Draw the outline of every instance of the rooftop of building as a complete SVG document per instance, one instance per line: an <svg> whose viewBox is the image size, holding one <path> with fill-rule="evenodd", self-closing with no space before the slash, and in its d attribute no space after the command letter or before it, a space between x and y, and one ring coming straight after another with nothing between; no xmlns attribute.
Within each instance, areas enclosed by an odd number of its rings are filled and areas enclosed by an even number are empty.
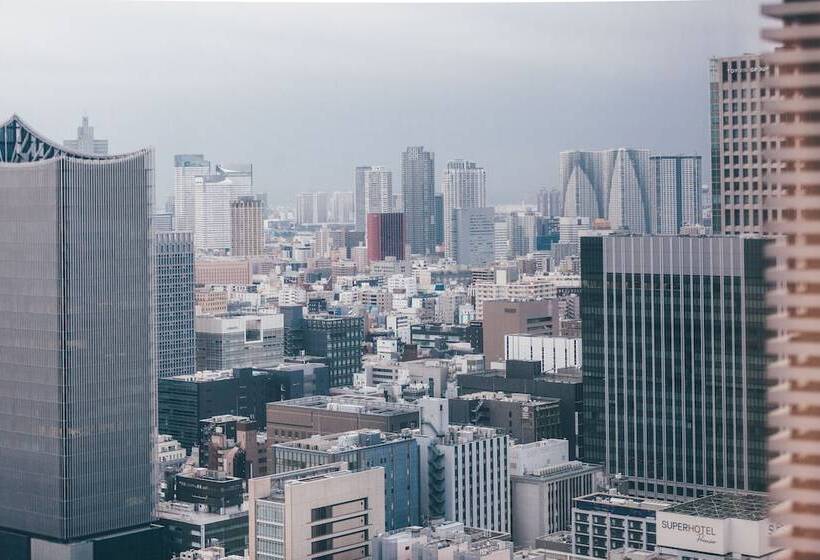
<svg viewBox="0 0 820 560"><path fill-rule="evenodd" d="M595 493L573 499L577 506L580 502L585 502L593 504L598 504L646 510L659 511L668 509L672 504L656 500L641 498L615 493Z"/></svg>
<svg viewBox="0 0 820 560"><path fill-rule="evenodd" d="M555 465L546 466L521 475L511 475L519 479L523 479L535 481L544 481L552 479L559 479L568 474L580 474L586 472L592 472L602 470L601 465L586 463L579 461L567 461L567 462Z"/></svg>
<svg viewBox="0 0 820 560"><path fill-rule="evenodd" d="M197 468L190 471L176 474L177 478L204 480L210 482L229 484L234 484L242 479L228 475L222 471L213 470L202 468Z"/></svg>
<svg viewBox="0 0 820 560"><path fill-rule="evenodd" d="M402 403L388 403L382 397L358 395L322 396L319 395L268 403L268 407L294 407L314 409L321 409L358 414L385 416L390 416L412 412L418 412L418 406Z"/></svg>
<svg viewBox="0 0 820 560"><path fill-rule="evenodd" d="M580 369L576 368L563 368L555 372L544 372L534 377L534 380L563 383L580 383L584 380ZM462 375L471 375L485 377L507 377L506 372L500 369L486 369L486 370Z"/></svg>
<svg viewBox="0 0 820 560"><path fill-rule="evenodd" d="M515 402L535 406L544 406L557 405L561 399L545 397L533 397L532 395L524 393L512 393L485 391L465 394L456 398L459 400L491 400L503 402Z"/></svg>
<svg viewBox="0 0 820 560"><path fill-rule="evenodd" d="M332 453L342 452L371 447L399 440L409 439L409 434L404 435L370 429L361 429L347 432L325 435L316 435L309 438L276 444L276 447L286 447Z"/></svg>
<svg viewBox="0 0 820 560"><path fill-rule="evenodd" d="M759 493L740 493L720 492L683 503L674 505L665 511L672 513L718 519L725 519L729 518L756 521L766 519L775 502L765 494Z"/></svg>
<svg viewBox="0 0 820 560"><path fill-rule="evenodd" d="M172 501L159 501L156 506L156 513L159 520L166 520L195 525L206 525L249 516L247 510L238 509L224 513L214 513L197 509L197 505L184 502Z"/></svg>

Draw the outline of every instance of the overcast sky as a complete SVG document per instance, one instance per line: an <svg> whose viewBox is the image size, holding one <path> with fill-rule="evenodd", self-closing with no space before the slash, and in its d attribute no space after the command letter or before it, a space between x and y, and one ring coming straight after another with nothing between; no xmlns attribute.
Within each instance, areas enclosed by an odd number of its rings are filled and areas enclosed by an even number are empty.
<svg viewBox="0 0 820 560"><path fill-rule="evenodd" d="M99 137L109 138L113 151L126 151L147 145L155 146L158 202L171 193L173 153L203 153L212 161L253 163L258 191L268 192L272 203L291 204L298 191L351 190L355 165L385 165L394 171L394 192L400 192L400 152L408 145L422 145L435 152L437 177L449 158L468 158L486 167L490 203L533 201L537 188L556 186L559 151L627 146L672 153L697 153L704 156L704 182L708 177L708 58L769 48L759 40L759 3L754 0L718 0L702 2L405 5L160 3L74 4L62 7L1 0L3 46L0 50L0 121L14 112L55 141L73 136L82 114L88 113Z"/></svg>

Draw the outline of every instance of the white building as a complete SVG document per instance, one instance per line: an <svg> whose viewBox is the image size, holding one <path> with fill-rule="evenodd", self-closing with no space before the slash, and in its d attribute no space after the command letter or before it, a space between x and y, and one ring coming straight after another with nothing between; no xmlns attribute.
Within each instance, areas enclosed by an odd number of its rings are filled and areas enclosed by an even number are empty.
<svg viewBox="0 0 820 560"><path fill-rule="evenodd" d="M81 126L77 128L77 138L65 140L62 145L68 149L88 154L99 155L108 155L108 140L102 139L96 139L94 135L94 127L89 126L89 120L87 116L83 116Z"/></svg>
<svg viewBox="0 0 820 560"><path fill-rule="evenodd" d="M355 219L354 206L354 193L351 191L336 191L331 194L328 200L327 213L327 222L344 224L353 223Z"/></svg>
<svg viewBox="0 0 820 560"><path fill-rule="evenodd" d="M449 161L442 175L441 185L443 196L443 216L445 255L455 260L453 232L454 228L454 209L482 208L486 207L486 172L474 162L457 159Z"/></svg>
<svg viewBox="0 0 820 560"><path fill-rule="evenodd" d="M443 518L461 522L468 526L493 531L510 532L510 514L509 439L495 429L473 426L450 426L447 400L438 398L424 398L417 402L421 408L421 429L416 431L420 449L420 462L422 470L422 513L432 518Z"/></svg>
<svg viewBox="0 0 820 560"><path fill-rule="evenodd" d="M197 177L210 175L210 162L204 159L203 154L178 154L174 158L174 231L187 231L193 234L195 229L195 191L194 187Z"/></svg>
<svg viewBox="0 0 820 560"><path fill-rule="evenodd" d="M769 520L769 511L775 502L764 494L752 493L717 493L670 507L657 513L657 551L682 559L713 560L773 560L779 549L770 545L770 534L779 527Z"/></svg>
<svg viewBox="0 0 820 560"><path fill-rule="evenodd" d="M701 156L688 155L662 156L650 156L650 191L654 207L652 214L653 220L652 232L657 235L678 235L684 226L702 223L701 188Z"/></svg>
<svg viewBox="0 0 820 560"><path fill-rule="evenodd" d="M247 164L231 164L231 167L217 165L214 174L194 177L194 219L193 228L195 248L199 251L217 250L222 251L231 248L231 203L239 197L248 196L252 193L253 183L252 165Z"/></svg>
<svg viewBox="0 0 820 560"><path fill-rule="evenodd" d="M249 499L249 560L302 560L316 557L316 552L322 552L323 557L356 560L368 558L370 540L385 530L384 469L380 467L354 472L347 471L345 462L332 464L252 479L248 481Z"/></svg>
<svg viewBox="0 0 820 560"><path fill-rule="evenodd" d="M579 277L543 276L523 276L517 280L507 282L499 276L497 281L477 281L473 285L475 295L476 317L479 321L483 319L483 302L503 299L508 300L529 301L554 298L558 295L558 288L571 286L574 280L574 284L580 285Z"/></svg>
<svg viewBox="0 0 820 560"><path fill-rule="evenodd" d="M444 521L435 523L428 527L409 527L380 535L372 540L371 551L373 560L422 560L443 559L486 560L513 560L513 544L505 539L506 535L502 533L484 531L465 527L463 523Z"/></svg>
<svg viewBox="0 0 820 560"><path fill-rule="evenodd" d="M518 334L505 335L505 360L526 360L530 361L537 360L541 362L542 372L554 372L562 368L575 367L582 367L582 342L580 338L553 337L522 333Z"/></svg>
<svg viewBox="0 0 820 560"><path fill-rule="evenodd" d="M365 214L374 213L384 213L393 212L392 172L381 166L374 166L364 172Z"/></svg>

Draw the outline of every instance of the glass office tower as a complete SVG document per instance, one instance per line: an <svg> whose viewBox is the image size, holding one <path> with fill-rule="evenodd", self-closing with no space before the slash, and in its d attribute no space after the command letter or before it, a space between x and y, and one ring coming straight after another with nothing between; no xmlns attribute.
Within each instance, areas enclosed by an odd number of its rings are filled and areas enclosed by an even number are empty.
<svg viewBox="0 0 820 560"><path fill-rule="evenodd" d="M150 220L153 195L153 152L149 149L114 156L75 153L43 138L15 116L0 126L0 458L0 529L30 536L33 557L65 557L52 548L107 533L149 524L152 511L152 462L156 383L152 321L154 280Z"/></svg>
<svg viewBox="0 0 820 560"><path fill-rule="evenodd" d="M766 487L766 367L769 360L765 350L766 323L764 239L730 237L634 236L582 237L581 242L582 295L581 306L583 340L585 461L604 464L610 474L623 473L636 495L669 499L684 499L721 489L764 491Z"/></svg>

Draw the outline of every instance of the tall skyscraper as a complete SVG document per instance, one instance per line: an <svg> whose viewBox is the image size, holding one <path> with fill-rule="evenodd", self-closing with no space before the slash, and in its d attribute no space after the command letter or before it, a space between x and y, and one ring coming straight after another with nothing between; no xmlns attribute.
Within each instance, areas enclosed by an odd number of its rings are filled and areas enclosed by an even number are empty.
<svg viewBox="0 0 820 560"><path fill-rule="evenodd" d="M765 320L764 238L613 235L581 238L582 291L581 296L585 413L584 460L605 465L608 472L624 474L634 494L650 497L677 499L700 496L719 489L762 491L766 490L766 383Z"/></svg>
<svg viewBox="0 0 820 560"><path fill-rule="evenodd" d="M178 231L190 231L193 235L195 224L195 191L194 186L197 177L210 175L210 162L204 159L203 154L180 154L174 156L174 229Z"/></svg>
<svg viewBox="0 0 820 560"><path fill-rule="evenodd" d="M759 55L746 54L739 56L712 59L710 69L711 155L712 183L712 226L715 233L735 234L764 232L763 224L768 220L770 211L774 216L778 210L766 206L766 199L772 192L765 178L766 174L778 171L777 165L768 158L767 151L777 148L778 138L764 133L764 125L777 123L778 117L763 106L767 101L776 99L777 91L765 78L772 76L770 67L761 62Z"/></svg>
<svg viewBox="0 0 820 560"><path fill-rule="evenodd" d="M392 179L392 172L381 166L374 166L364 172L365 197L364 202L365 210L365 214L376 213L392 212L393 208Z"/></svg>
<svg viewBox="0 0 820 560"><path fill-rule="evenodd" d="M614 229L625 228L634 233L650 233L652 225L652 202L649 184L649 150L620 148L600 151L567 151L560 154L560 178L563 195L563 215L569 217L603 218L608 220Z"/></svg>
<svg viewBox="0 0 820 560"><path fill-rule="evenodd" d="M331 223L346 224L354 223L355 219L354 192L349 191L337 191L330 194L328 201L327 217L327 221Z"/></svg>
<svg viewBox="0 0 820 560"><path fill-rule="evenodd" d="M650 156L650 187L653 204L651 215L653 220L652 232L661 235L678 235L683 226L702 223L701 192L701 157L680 155L672 156L658 156Z"/></svg>
<svg viewBox="0 0 820 560"><path fill-rule="evenodd" d="M80 152L84 154L101 155L108 155L108 140L102 139L96 139L94 135L94 127L89 126L89 120L87 116L83 116L81 126L77 128L77 138L65 140L63 144L66 149Z"/></svg>
<svg viewBox="0 0 820 560"><path fill-rule="evenodd" d="M769 492L779 502L771 511L771 520L781 526L772 536L773 545L785 547L784 559L820 560L820 467L820 385L817 374L820 363L820 302L817 295L820 291L820 221L816 210L820 205L818 171L820 163L816 150L820 137L814 123L820 118L820 97L816 88L819 70L813 61L818 59L820 39L816 24L820 15L820 6L813 2L788 2L764 5L763 14L783 20L784 27L765 30L763 37L783 44L774 51L763 56L760 64L774 69L759 86L779 92L779 99L764 100L762 109L776 114L775 124L764 124L762 134L770 138L775 134L783 138L779 146L770 142L765 155L771 160L782 162L782 169L770 172L765 178L771 196L766 206L782 210L765 225L767 231L777 235L770 254L777 259L769 273L778 285L768 293L768 302L776 311L768 320L774 339L769 341L770 349L779 356L769 367L769 378L773 384L767 396L773 408L767 422L776 433L769 439L769 450L777 454L769 464L769 473L774 479ZM774 185L780 185L780 190L773 194Z"/></svg>
<svg viewBox="0 0 820 560"><path fill-rule="evenodd" d="M191 232L161 232L155 234L156 314L157 366L158 377L163 378L180 375L190 375L196 372L196 348L194 322L195 311L194 296L194 250Z"/></svg>
<svg viewBox="0 0 820 560"><path fill-rule="evenodd" d="M355 225L355 231L364 232L366 223L366 206L365 177L365 173L371 169L371 166L359 166L355 168L354 179L354 191Z"/></svg>
<svg viewBox="0 0 820 560"><path fill-rule="evenodd" d="M0 406L4 429L0 430L0 531L12 530L34 560L61 558L89 559L101 535L147 525L151 520L155 489L152 479L152 459L156 410L156 365L154 359L154 267L150 220L153 197L153 154L150 148L116 156L96 156L67 150L51 143L15 116L0 126L0 288ZM142 556L154 558L146 547Z"/></svg>
<svg viewBox="0 0 820 560"><path fill-rule="evenodd" d="M224 166L217 164L214 174L194 178L194 240L195 248L200 251L216 250L221 251L231 248L231 202L240 197L251 195L253 186L253 173L251 164L232 164Z"/></svg>
<svg viewBox="0 0 820 560"><path fill-rule="evenodd" d="M458 159L449 161L443 173L441 182L443 198L445 255L449 258L454 258L453 231L454 209L481 208L486 207L486 171L474 162Z"/></svg>
<svg viewBox="0 0 820 560"><path fill-rule="evenodd" d="M367 215L367 242L368 260L373 261L380 261L388 257L394 257L399 260L405 260L405 214L397 212L391 213L371 213Z"/></svg>
<svg viewBox="0 0 820 560"><path fill-rule="evenodd" d="M435 236L434 225L434 153L425 151L423 146L410 146L402 154L402 191L407 233L407 241L410 246L411 253L424 255L433 253Z"/></svg>
<svg viewBox="0 0 820 560"><path fill-rule="evenodd" d="M242 196L230 202L231 236L231 255L236 256L257 256L262 254L264 248L263 207L262 201L255 196Z"/></svg>

